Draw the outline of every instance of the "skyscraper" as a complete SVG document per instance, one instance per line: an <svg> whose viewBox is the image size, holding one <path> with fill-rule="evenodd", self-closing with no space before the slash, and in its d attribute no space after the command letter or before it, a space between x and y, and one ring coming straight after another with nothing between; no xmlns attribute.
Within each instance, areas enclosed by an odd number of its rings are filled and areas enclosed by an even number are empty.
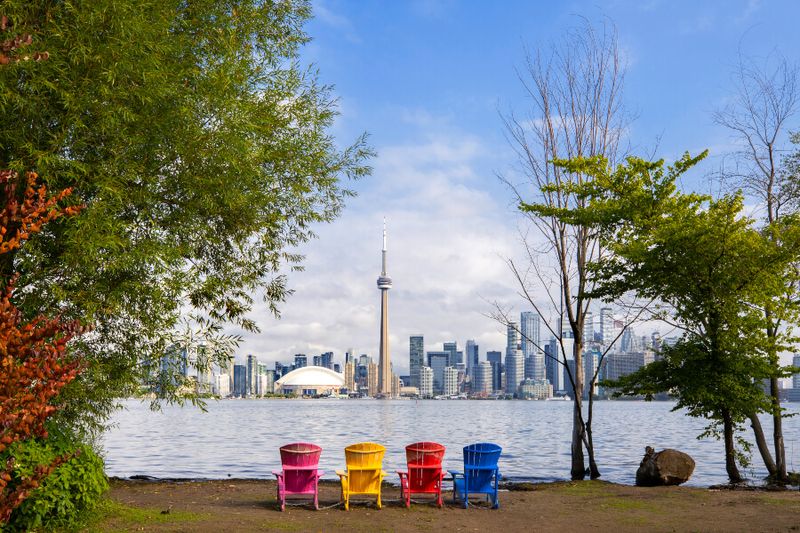
<svg viewBox="0 0 800 533"><path fill-rule="evenodd" d="M473 377L479 363L479 347L474 340L470 339L466 341L465 353L467 369L467 374L472 377Z"/></svg>
<svg viewBox="0 0 800 533"><path fill-rule="evenodd" d="M473 395L482 396L489 396L493 391L493 381L492 377L493 373L493 364L488 361L484 361L477 364L474 373L474 383L472 391Z"/></svg>
<svg viewBox="0 0 800 533"><path fill-rule="evenodd" d="M443 342L443 351L450 353L450 365L453 366L461 362L458 356L457 341L451 342Z"/></svg>
<svg viewBox="0 0 800 533"><path fill-rule="evenodd" d="M522 312L520 318L521 322L522 342L522 348L526 366L525 377L537 380L544 380L546 373L544 352L542 346L540 332L540 318L537 312Z"/></svg>
<svg viewBox="0 0 800 533"><path fill-rule="evenodd" d="M427 351L428 365L433 371L433 390L434 394L442 394L444 390L444 369L450 365L450 352L442 351Z"/></svg>
<svg viewBox="0 0 800 533"><path fill-rule="evenodd" d="M586 311L584 322L583 338L584 346L589 343L594 342L594 319L592 311Z"/></svg>
<svg viewBox="0 0 800 533"><path fill-rule="evenodd" d="M492 391L498 391L502 389L502 382L501 378L502 374L502 354L498 351L487 351L486 357L488 362L492 365Z"/></svg>
<svg viewBox="0 0 800 533"><path fill-rule="evenodd" d="M521 350L518 348L507 353L505 360L506 390L505 388L507 394L516 394L518 386L524 380L524 357Z"/></svg>
<svg viewBox="0 0 800 533"><path fill-rule="evenodd" d="M793 388L800 390L800 373L798 373L793 375ZM793 366L800 368L800 353L794 355L793 360Z"/></svg>
<svg viewBox="0 0 800 533"><path fill-rule="evenodd" d="M258 366L258 361L255 355L249 354L246 361L247 376L246 389L246 396L253 396L257 394Z"/></svg>
<svg viewBox="0 0 800 533"><path fill-rule="evenodd" d="M506 356L512 353L520 347L519 328L517 322L512 321L507 324L507 337Z"/></svg>
<svg viewBox="0 0 800 533"><path fill-rule="evenodd" d="M410 381L409 385L415 387L420 387L420 368L425 364L424 357L424 339L422 334L410 336L409 342L409 355Z"/></svg>
<svg viewBox="0 0 800 533"><path fill-rule="evenodd" d="M420 380L419 395L422 397L429 397L433 396L433 370L429 367L423 365L420 369Z"/></svg>
<svg viewBox="0 0 800 533"><path fill-rule="evenodd" d="M387 241L385 220L384 219L382 258L382 269L380 277L377 280L377 285L381 293L381 314L379 363L378 382L378 394L385 396L391 396L392 390L392 379L389 349L388 330L388 292L392 285L392 280L388 276L386 271L387 257Z"/></svg>
<svg viewBox="0 0 800 533"><path fill-rule="evenodd" d="M607 346L613 341L614 323L613 313L611 307L605 307L600 309L600 330L603 344Z"/></svg>

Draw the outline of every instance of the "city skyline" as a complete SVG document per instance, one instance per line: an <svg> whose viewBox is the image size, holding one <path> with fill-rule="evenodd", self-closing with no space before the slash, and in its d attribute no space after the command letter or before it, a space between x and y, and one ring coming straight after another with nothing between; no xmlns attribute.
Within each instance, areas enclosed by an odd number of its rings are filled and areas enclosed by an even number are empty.
<svg viewBox="0 0 800 533"><path fill-rule="evenodd" d="M391 222L393 291L389 345L405 349L409 335L423 331L430 340L474 339L481 347L502 348L505 327L485 318L495 301L524 311L504 259L517 255L519 231L524 231L511 195L495 175L509 170L515 159L504 138L498 111L527 111L525 98L514 71L524 63L523 47L544 47L581 21L573 14L582 13L592 22L614 21L628 64L624 101L636 119L630 125L631 151L670 159L709 148L712 154L682 186L705 192L713 186L705 178L734 147L728 131L713 124L712 112L733 94L732 71L740 54L765 58L775 51L787 55L800 48L800 35L790 28L799 13L797 5L784 2L779 10L745 1L690 3L636 2L552 4L507 1L500 5L443 2L438 9L424 10L414 3L366 4L328 0L314 2L315 19L307 26L314 40L302 50L303 59L320 67L324 82L335 82L341 110L333 131L343 145L366 130L376 151L373 176L351 183L358 196L348 199L340 217L331 224L315 227L318 238L296 249L306 255L303 272L287 272L289 287L295 291L280 307L282 319L274 320L258 296L252 314L262 333L228 330L245 338L238 353L258 353L270 360L288 359L295 353L341 352L350 346L363 353L377 354L380 304L374 293L376 229L385 215ZM390 28L374 23L390 19Z"/></svg>

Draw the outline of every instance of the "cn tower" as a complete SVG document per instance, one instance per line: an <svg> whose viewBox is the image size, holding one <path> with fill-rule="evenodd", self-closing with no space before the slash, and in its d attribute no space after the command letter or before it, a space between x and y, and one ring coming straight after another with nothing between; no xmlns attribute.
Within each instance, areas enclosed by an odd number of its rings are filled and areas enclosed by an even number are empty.
<svg viewBox="0 0 800 533"><path fill-rule="evenodd" d="M392 285L392 280L388 276L386 271L387 257L387 247L386 222L384 217L382 257L382 269L381 274L377 281L378 288L381 292L381 311L380 344L379 372L378 391L380 396L387 397L391 397L392 393L392 376L390 360L388 337L388 292Z"/></svg>

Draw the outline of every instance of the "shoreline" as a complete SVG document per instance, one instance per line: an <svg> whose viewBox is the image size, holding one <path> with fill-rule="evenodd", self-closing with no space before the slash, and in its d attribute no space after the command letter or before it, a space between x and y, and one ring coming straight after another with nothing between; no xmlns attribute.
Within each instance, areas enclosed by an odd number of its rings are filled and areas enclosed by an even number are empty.
<svg viewBox="0 0 800 533"><path fill-rule="evenodd" d="M439 509L424 496L414 497L410 510L400 502L399 488L383 486L383 509L377 510L373 501L352 502L349 512L342 509L338 482L320 483L320 510L314 510L309 504L291 505L282 513L277 506L274 480L158 481L112 479L105 514L88 527L86 531L223 531L227 533L258 531L346 531L361 532L472 531L528 531L557 532L585 530L624 532L632 531L711 531L715 532L758 531L797 531L800 526L800 493L796 490L774 491L727 490L689 487L637 487L598 481L516 484L503 489L500 495L500 509L491 510L488 503L476 500L466 509L453 502L449 483L443 489L444 507Z"/></svg>

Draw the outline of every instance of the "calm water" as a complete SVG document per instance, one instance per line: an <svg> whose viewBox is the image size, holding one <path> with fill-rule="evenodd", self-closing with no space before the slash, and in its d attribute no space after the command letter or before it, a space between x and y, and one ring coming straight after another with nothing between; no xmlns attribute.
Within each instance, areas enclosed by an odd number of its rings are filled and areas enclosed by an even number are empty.
<svg viewBox="0 0 800 533"><path fill-rule="evenodd" d="M271 478L271 470L280 468L278 449L284 443L309 440L322 446L321 468L326 471L325 478L335 478L334 469L344 467L344 446L366 440L382 443L388 448L383 468L392 474L405 465L404 445L421 440L436 441L446 445L445 468L460 468L462 446L473 442L492 441L504 447L499 469L508 479L540 481L569 478L569 446L572 402L553 401L466 401L290 400L229 400L209 403L206 414L193 407L165 406L162 412L151 412L146 403L130 400L115 417L116 426L105 435L104 442L107 474L122 477L140 474L161 477L204 478ZM695 439L704 427L704 421L670 411L673 403L603 401L595 404L594 434L597 457L603 480L632 484L646 444L659 449L670 447L690 453L698 465L689 484L703 486L726 482L721 442ZM800 416L784 420L784 432L789 468L800 470ZM766 474L760 467L746 471L753 479ZM761 461L756 452L752 460L756 468ZM789 404L796 413L800 404ZM765 432L772 426L765 420Z"/></svg>

